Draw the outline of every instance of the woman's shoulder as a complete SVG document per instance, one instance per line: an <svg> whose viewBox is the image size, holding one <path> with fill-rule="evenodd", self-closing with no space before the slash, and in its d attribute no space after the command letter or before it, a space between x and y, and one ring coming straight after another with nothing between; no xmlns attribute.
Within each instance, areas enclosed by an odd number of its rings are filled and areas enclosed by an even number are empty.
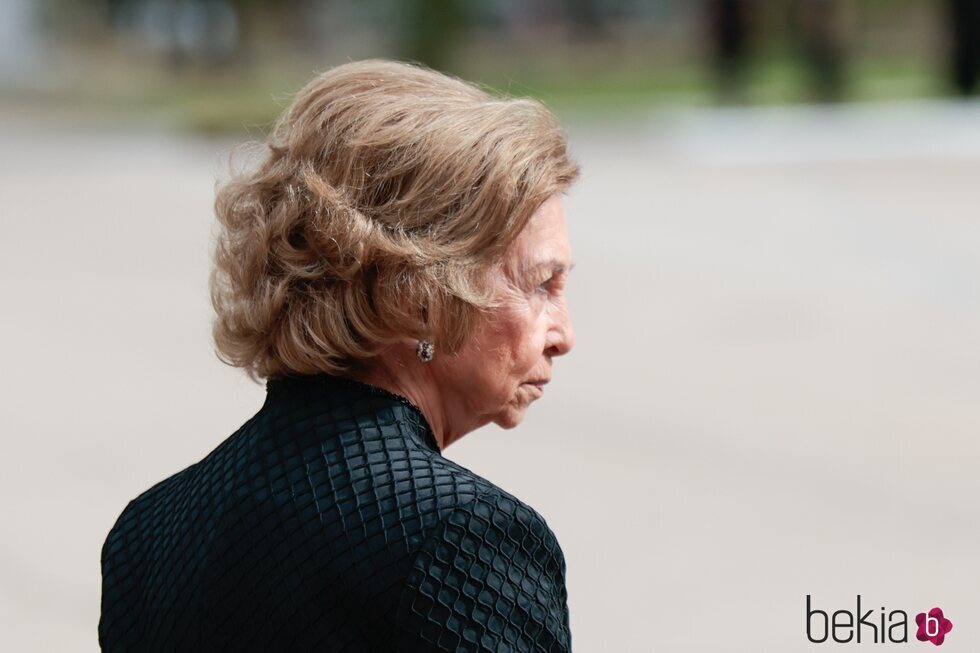
<svg viewBox="0 0 980 653"><path fill-rule="evenodd" d="M452 479L452 483L446 486L451 489L447 494L447 504L457 515L468 514L492 520L493 516L503 514L535 527L547 527L545 520L534 508L513 494L484 477L459 464L440 456L433 464L440 474ZM458 492L454 488L466 489Z"/></svg>
<svg viewBox="0 0 980 653"><path fill-rule="evenodd" d="M392 488L402 487L411 491L397 493L398 512L402 519L411 521L417 518L421 528L410 539L413 546L464 523L475 524L481 522L491 525L506 521L520 524L544 537L553 536L544 519L536 510L513 494L476 472L436 452L425 456L409 458L404 469L394 475Z"/></svg>
<svg viewBox="0 0 980 653"><path fill-rule="evenodd" d="M414 551L398 601L396 631L399 644L404 650L460 650L479 643L480 650L529 650L570 651L570 636L565 582L566 562L556 537L538 512L513 495L484 479L479 493L455 504L430 528L421 544Z"/></svg>

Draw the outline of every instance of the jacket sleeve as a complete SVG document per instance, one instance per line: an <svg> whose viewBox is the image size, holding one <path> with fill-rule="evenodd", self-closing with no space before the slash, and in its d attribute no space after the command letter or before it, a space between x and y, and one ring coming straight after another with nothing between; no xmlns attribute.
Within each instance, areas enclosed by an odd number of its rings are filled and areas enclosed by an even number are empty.
<svg viewBox="0 0 980 653"><path fill-rule="evenodd" d="M102 652L109 653L117 651L138 650L140 637L139 620L139 556L137 500L133 500L125 508L110 531L103 545L101 553L102 583L101 612L98 628L98 638Z"/></svg>
<svg viewBox="0 0 980 653"><path fill-rule="evenodd" d="M397 620L398 651L402 653L440 651L565 653L571 650L565 578L565 561L557 540L540 515L511 497L492 493L480 496L449 513L418 550L400 598Z"/></svg>

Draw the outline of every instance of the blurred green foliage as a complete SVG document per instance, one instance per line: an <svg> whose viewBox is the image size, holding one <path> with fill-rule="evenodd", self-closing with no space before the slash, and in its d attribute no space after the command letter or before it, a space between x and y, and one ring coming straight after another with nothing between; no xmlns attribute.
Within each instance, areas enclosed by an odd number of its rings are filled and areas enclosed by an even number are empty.
<svg viewBox="0 0 980 653"><path fill-rule="evenodd" d="M537 96L561 113L585 115L646 111L659 105L758 104L813 102L813 74L805 65L799 19L806 0L742 0L752 7L750 39L736 94L720 95L705 24L709 0L559 0L543 4L474 0L105 0L85 4L72 0L42 0L42 22L56 45L57 82L32 88L0 89L0 99L26 106L45 105L125 119L156 120L184 129L209 133L265 131L292 96L317 71L346 60L375 56L420 61L507 94ZM941 32L943 4L937 0L816 0L833 4L843 59L841 101L858 101L927 97L946 93ZM181 6L233 7L235 37L231 49L183 49L178 19L147 32L147 16L167 16L166 7ZM206 33L201 43L212 45Z"/></svg>
<svg viewBox="0 0 980 653"><path fill-rule="evenodd" d="M73 110L113 116L120 119L137 118L156 120L177 128L206 133L262 133L269 129L277 116L314 71L311 67L308 75L276 69L218 78L200 75L164 76L123 84L85 85L57 98L60 103L73 106ZM491 71L467 76L502 94L538 97L561 114L581 117L619 115L648 111L659 106L704 106L718 103L707 71L702 66L690 65L654 70L619 69L597 74L579 74L567 71L534 71L518 78ZM885 58L877 60L869 59L854 63L848 81L848 100L869 101L936 96L943 92L930 65L914 59ZM753 67L743 92L744 104L804 103L810 98L805 73L793 58L769 58Z"/></svg>

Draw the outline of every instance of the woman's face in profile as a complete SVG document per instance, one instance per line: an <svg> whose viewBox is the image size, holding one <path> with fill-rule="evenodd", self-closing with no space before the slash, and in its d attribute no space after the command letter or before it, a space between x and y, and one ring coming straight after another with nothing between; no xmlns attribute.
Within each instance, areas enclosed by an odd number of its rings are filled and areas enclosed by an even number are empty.
<svg viewBox="0 0 980 653"><path fill-rule="evenodd" d="M564 293L567 274L571 266L571 255L561 199L555 195L542 204L507 252L496 287L496 296L499 306L482 322L460 351L455 356L435 357L432 370L448 398L447 409L454 414L455 424L468 424L475 428L492 421L505 428L512 428L521 421L530 403L543 395L545 385L552 378L552 359L568 352L574 344L574 333L567 310Z"/></svg>

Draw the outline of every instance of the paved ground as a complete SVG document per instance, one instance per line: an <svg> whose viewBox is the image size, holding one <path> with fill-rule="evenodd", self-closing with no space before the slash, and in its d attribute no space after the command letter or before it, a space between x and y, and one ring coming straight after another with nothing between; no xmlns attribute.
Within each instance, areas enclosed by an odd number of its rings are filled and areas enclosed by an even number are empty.
<svg viewBox="0 0 980 653"><path fill-rule="evenodd" d="M980 474L980 211L980 106L919 104L822 112L809 109L662 114L628 124L580 123L569 128L585 175L566 204L577 264L570 293L579 346L558 368L548 395L517 430L484 429L451 447L446 454L524 498L548 518L566 551L574 641L578 651L810 651L804 632L804 596L824 610L851 609L859 592L866 605L916 612L940 605L956 625L943 651L975 650L980 643ZM96 650L100 543L129 498L204 455L260 407L264 390L217 362L209 349L206 286L213 183L229 145L154 133L45 125L15 120L1 128L0 181L3 233L0 243L0 336L5 344L0 411L0 649L13 651Z"/></svg>

